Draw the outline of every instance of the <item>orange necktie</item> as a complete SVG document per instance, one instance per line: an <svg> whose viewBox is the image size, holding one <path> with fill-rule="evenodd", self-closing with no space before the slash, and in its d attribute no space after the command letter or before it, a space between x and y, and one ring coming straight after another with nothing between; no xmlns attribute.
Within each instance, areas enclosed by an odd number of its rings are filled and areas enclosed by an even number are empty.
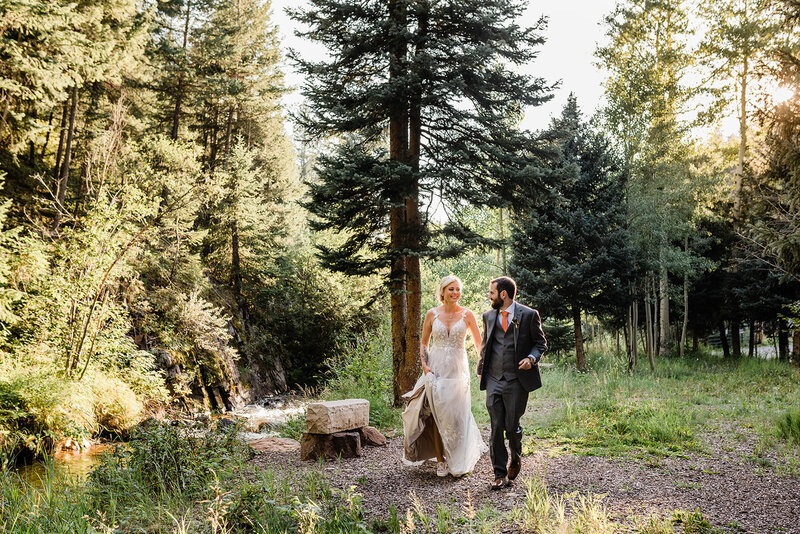
<svg viewBox="0 0 800 534"><path fill-rule="evenodd" d="M501 312L502 318L502 327L505 333L506 330L507 332L508 324L508 316L509 312L507 311L503 311Z"/></svg>

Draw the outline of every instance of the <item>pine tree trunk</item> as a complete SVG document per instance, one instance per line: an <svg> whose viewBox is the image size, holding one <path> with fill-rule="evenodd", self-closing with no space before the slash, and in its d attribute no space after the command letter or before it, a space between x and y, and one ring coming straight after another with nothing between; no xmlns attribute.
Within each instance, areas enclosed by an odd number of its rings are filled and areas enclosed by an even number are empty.
<svg viewBox="0 0 800 534"><path fill-rule="evenodd" d="M54 114L52 110L49 115L48 122L48 126L46 136L40 154L40 159L43 161L45 157L47 149L49 144L49 140L51 136L52 122Z"/></svg>
<svg viewBox="0 0 800 534"><path fill-rule="evenodd" d="M741 351L741 340L739 330L740 332L741 325L740 320L737 318L731 320L729 324L730 329L731 333L731 346L732 356L735 358L740 358L742 354Z"/></svg>
<svg viewBox="0 0 800 534"><path fill-rule="evenodd" d="M754 356L755 340L755 321L751 318L748 323L749 334L748 337L748 357L752 358Z"/></svg>
<svg viewBox="0 0 800 534"><path fill-rule="evenodd" d="M793 334L792 360L795 365L800 365L800 325L795 323Z"/></svg>
<svg viewBox="0 0 800 534"><path fill-rule="evenodd" d="M29 144L29 148L28 161L30 166L33 167L36 161L36 153L34 141L30 139ZM38 115L35 106L31 114L32 119L36 120Z"/></svg>
<svg viewBox="0 0 800 534"><path fill-rule="evenodd" d="M182 110L182 105L185 89L185 73L182 69L178 75L174 108L171 132L171 138L177 141L179 131L180 117ZM186 11L186 15L184 23L182 48L186 52L188 44L188 39L190 23L191 5L191 0L187 0Z"/></svg>
<svg viewBox="0 0 800 534"><path fill-rule="evenodd" d="M231 105L228 110L226 122L226 129L224 145L224 157L225 159L224 164L227 168L227 165L229 160L231 143L232 129L234 109L233 105Z"/></svg>
<svg viewBox="0 0 800 534"><path fill-rule="evenodd" d="M723 353L724 358L728 359L731 356L729 344L728 344L724 321L720 319L718 327L720 336L720 340L722 345Z"/></svg>
<svg viewBox="0 0 800 534"><path fill-rule="evenodd" d="M404 365L399 381L402 389L407 391L413 388L420 371L419 357L421 332L421 307L422 295L420 261L418 256L412 255L406 259L407 275L407 319L406 323ZM420 159L422 121L421 112L421 88L413 88L411 98L409 116L408 162L413 171L418 171ZM405 202L406 227L407 231L406 244L408 250L419 250L422 227L419 211L419 188L415 177L411 177L415 181L411 186L408 197ZM420 21L419 31L421 35L427 33L427 20L423 17ZM419 45L414 53L419 55L422 51Z"/></svg>
<svg viewBox="0 0 800 534"><path fill-rule="evenodd" d="M394 404L399 407L402 403L401 395L413 388L413 380L409 385L408 378L412 374L411 369L417 368L419 356L415 354L412 362L408 361L407 341L406 337L408 321L418 321L419 317L410 317L408 302L408 258L404 252L400 252L394 260L391 276L391 299L394 385ZM400 163L407 163L409 148L409 110L404 91L392 103L389 119L389 151L391 160ZM406 210L406 198L392 199L399 204L390 210L390 246L394 251L406 251L409 234ZM390 54L389 75L390 83L400 83L400 79L407 75L407 57L408 47L404 37L398 30L393 37L394 41ZM399 30L407 25L406 3L399 0L389 0L389 14L393 27Z"/></svg>
<svg viewBox="0 0 800 534"><path fill-rule="evenodd" d="M72 98L69 119L69 123L64 152L58 183L57 194L57 202L56 211L53 224L53 229L57 230L60 225L66 199L66 192L70 169L74 135L78 104L78 88L76 84L73 88L71 98Z"/></svg>
<svg viewBox="0 0 800 534"><path fill-rule="evenodd" d="M56 161L53 174L54 182L53 191L57 194L61 172L61 164L66 136L66 126L68 118L70 98L63 102L62 110L62 114L59 131L59 142L56 157Z"/></svg>
<svg viewBox="0 0 800 534"><path fill-rule="evenodd" d="M573 305L572 309L573 309L574 335L576 351L576 366L579 371L584 372L587 370L587 366L585 356L582 332L581 315L581 310L577 305Z"/></svg>
<svg viewBox="0 0 800 534"><path fill-rule="evenodd" d="M406 256L399 256L394 261L391 272L391 293L390 300L392 333L393 379L394 406L399 406L403 404L401 396L409 390L404 388L404 379L407 367L405 360L406 354L405 345L406 324L408 316L407 309L406 286ZM392 248L399 248L402 244L399 236L404 220L404 207L392 207L390 215L390 231L392 243Z"/></svg>

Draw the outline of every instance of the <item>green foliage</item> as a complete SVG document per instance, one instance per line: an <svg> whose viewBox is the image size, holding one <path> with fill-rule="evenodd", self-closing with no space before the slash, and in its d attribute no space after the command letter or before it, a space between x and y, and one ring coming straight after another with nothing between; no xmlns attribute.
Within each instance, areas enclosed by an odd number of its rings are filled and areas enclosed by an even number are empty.
<svg viewBox="0 0 800 534"><path fill-rule="evenodd" d="M800 446L800 410L795 409L787 412L777 420L777 426L780 436L790 442Z"/></svg>
<svg viewBox="0 0 800 534"><path fill-rule="evenodd" d="M275 431L282 437L293 439L299 441L301 438L307 427L306 419L304 415L291 418L284 422L276 426Z"/></svg>
<svg viewBox="0 0 800 534"><path fill-rule="evenodd" d="M401 427L400 411L393 407L392 360L389 322L385 320L376 332L360 334L340 345L340 356L329 361L330 375L321 397L332 400L347 398L363 398L370 401L370 424L380 429Z"/></svg>
<svg viewBox="0 0 800 534"><path fill-rule="evenodd" d="M548 358L554 356L566 356L575 346L574 333L574 329L570 321L548 320L543 321L543 328L547 341L548 348L547 352Z"/></svg>
<svg viewBox="0 0 800 534"><path fill-rule="evenodd" d="M682 526L684 534L716 534L722 531L713 526L697 508L695 511L691 512L680 510L673 512L672 517L673 522Z"/></svg>
<svg viewBox="0 0 800 534"><path fill-rule="evenodd" d="M246 447L237 438L237 428L233 426L215 430L193 429L154 421L139 428L125 446L117 446L113 451L103 455L101 462L90 473L88 482L92 496L99 506L109 494L117 494L117 503L128 497L134 500L138 498L134 493L142 492L146 494L192 499L208 496L209 486L217 477L226 478L231 476L231 471L246 457Z"/></svg>

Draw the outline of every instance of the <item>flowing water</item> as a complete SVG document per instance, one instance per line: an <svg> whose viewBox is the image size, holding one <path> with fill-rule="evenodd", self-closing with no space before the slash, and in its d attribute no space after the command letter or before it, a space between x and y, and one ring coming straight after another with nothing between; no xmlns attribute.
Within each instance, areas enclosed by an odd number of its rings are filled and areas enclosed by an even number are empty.
<svg viewBox="0 0 800 534"><path fill-rule="evenodd" d="M307 401L302 398L289 395L280 395L261 399L224 415L224 417L231 417L242 420L247 431L242 433L242 439L248 442L274 434L273 428L304 413ZM98 464L101 453L114 446L109 444L96 444L80 452L68 451L56 453L53 462L53 467L58 475L79 479L84 479L94 465ZM25 483L35 488L42 488L42 482L47 476L47 462L37 461L14 469Z"/></svg>
<svg viewBox="0 0 800 534"><path fill-rule="evenodd" d="M92 467L98 463L100 454L114 446L109 444L95 444L87 449L79 452L75 451L66 451L56 453L52 461L52 467L57 475L80 480L85 479ZM23 465L14 469L24 483L34 488L41 488L47 476L48 465L46 461L37 461L30 464Z"/></svg>

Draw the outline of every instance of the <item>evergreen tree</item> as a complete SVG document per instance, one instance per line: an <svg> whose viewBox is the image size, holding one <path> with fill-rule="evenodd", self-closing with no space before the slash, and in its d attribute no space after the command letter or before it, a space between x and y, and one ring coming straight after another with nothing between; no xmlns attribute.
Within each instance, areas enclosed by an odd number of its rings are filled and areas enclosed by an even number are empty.
<svg viewBox="0 0 800 534"><path fill-rule="evenodd" d="M583 347L581 314L586 312L611 319L627 306L629 297L627 290L632 275L633 253L625 223L626 214L623 176L609 141L583 122L575 97L571 95L562 113L542 135L557 148L555 159L551 162L552 170L548 202L533 205L519 214L514 222L512 254L510 272L520 285L523 297L534 303L545 317L573 320L577 367L582 371L588 369Z"/></svg>
<svg viewBox="0 0 800 534"><path fill-rule="evenodd" d="M310 105L298 118L309 139L340 138L338 147L318 159L318 180L312 182L309 209L318 217L315 227L341 231L348 237L341 248L320 247L320 256L331 269L352 274L383 272L390 287L395 401L412 387L418 375L421 316L420 258L456 253L466 245L487 242L457 218L462 205L507 206L515 184L538 182L541 171L528 155L537 149L510 119L526 106L537 105L550 97L545 82L515 73L511 67L533 60L545 22L541 19L533 29L521 29L513 20L523 12L524 4L516 0L388 1L370 0L356 4L341 0L312 0L309 7L291 14L310 29L300 34L326 46L330 58L316 63L295 57L309 80L303 90ZM452 216L451 223L434 232L427 212L440 201Z"/></svg>

